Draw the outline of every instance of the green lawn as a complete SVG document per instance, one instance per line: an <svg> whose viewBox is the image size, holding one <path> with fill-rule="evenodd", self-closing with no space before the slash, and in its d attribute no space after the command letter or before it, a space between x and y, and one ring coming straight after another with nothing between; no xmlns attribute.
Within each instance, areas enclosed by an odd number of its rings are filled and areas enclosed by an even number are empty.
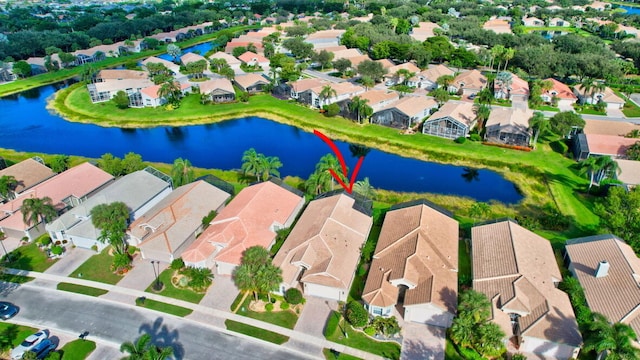
<svg viewBox="0 0 640 360"><path fill-rule="evenodd" d="M248 325L230 320L226 320L225 323L227 329L234 332L240 333L280 345L288 341L289 337L276 333L259 328Z"/></svg>
<svg viewBox="0 0 640 360"><path fill-rule="evenodd" d="M96 346L95 342L81 339L77 339L66 344L58 351L62 353L62 360L84 360L95 350Z"/></svg>
<svg viewBox="0 0 640 360"><path fill-rule="evenodd" d="M122 276L116 274L111 270L111 266L113 259L113 257L109 255L109 251L110 247L106 247L101 253L94 255L77 268L70 276L114 285L121 280Z"/></svg>
<svg viewBox="0 0 640 360"><path fill-rule="evenodd" d="M1 336L5 337L10 339L13 347L18 346L25 338L34 333L38 331L39 329L23 326L13 324L4 322L0 322L0 332Z"/></svg>
<svg viewBox="0 0 640 360"><path fill-rule="evenodd" d="M544 111L559 112L559 108L547 105L540 105L542 106L532 107L530 108L537 111Z"/></svg>
<svg viewBox="0 0 640 360"><path fill-rule="evenodd" d="M68 283L62 282L57 285L57 289L59 290L76 293L91 296L98 297L109 292L106 290L90 287Z"/></svg>
<svg viewBox="0 0 640 360"><path fill-rule="evenodd" d="M40 250L35 242L33 242L26 245L21 246L9 254L11 261L4 264L5 267L38 272L44 272L58 260L54 260L47 257L46 253Z"/></svg>
<svg viewBox="0 0 640 360"><path fill-rule="evenodd" d="M245 301L237 312L238 315L246 316L254 319L266 322L290 329L293 329L299 317L292 311L287 310L283 311L261 312L255 312L250 310L249 307L250 302L254 299L253 296L247 296Z"/></svg>
<svg viewBox="0 0 640 360"><path fill-rule="evenodd" d="M178 288L173 285L171 281L171 278L175 270L169 268L165 270L160 274L159 278L165 288L160 292L153 291L153 284L155 281L150 284L145 291L185 301L197 304L201 301L205 294L203 293L197 293L191 290Z"/></svg>
<svg viewBox="0 0 640 360"><path fill-rule="evenodd" d="M333 351L330 349L324 348L323 351L323 356L324 354L326 360L359 360L360 358L350 355Z"/></svg>
<svg viewBox="0 0 640 360"><path fill-rule="evenodd" d="M400 345L395 342L380 342L358 331L353 330L350 325L346 325L343 321L342 326L346 327L348 338L345 338L340 327L338 327L334 333L327 336L328 340L354 348L358 349L391 359L400 359Z"/></svg>
<svg viewBox="0 0 640 360"><path fill-rule="evenodd" d="M181 317L187 316L193 312L193 310L179 306L162 302L157 301L150 299L145 299L144 302L136 301L136 305L141 307L166 313Z"/></svg>

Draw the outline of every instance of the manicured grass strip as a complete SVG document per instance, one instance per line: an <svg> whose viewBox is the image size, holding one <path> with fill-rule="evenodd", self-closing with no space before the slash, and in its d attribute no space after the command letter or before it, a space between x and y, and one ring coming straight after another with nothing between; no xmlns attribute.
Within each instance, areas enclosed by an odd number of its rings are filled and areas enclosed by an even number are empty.
<svg viewBox="0 0 640 360"><path fill-rule="evenodd" d="M22 284L33 280L36 278L26 276L14 275L2 273L0 273L0 281L9 282L20 284Z"/></svg>
<svg viewBox="0 0 640 360"><path fill-rule="evenodd" d="M114 285L121 280L122 276L115 274L111 269L113 257L109 255L109 251L110 247L106 247L101 253L92 256L75 270L70 276Z"/></svg>
<svg viewBox="0 0 640 360"><path fill-rule="evenodd" d="M136 305L141 307L166 313L181 317L185 317L193 312L193 310L175 305L169 304L162 302L157 301L150 299L145 299L144 302L137 300Z"/></svg>
<svg viewBox="0 0 640 360"><path fill-rule="evenodd" d="M325 336L328 340L354 348L378 355L390 359L399 359L400 357L401 348L399 344L394 342L380 342L360 332L355 330L343 320L336 326L327 326ZM336 318L336 314L335 310L330 316L332 318ZM347 333L348 337L346 339L343 333L343 329Z"/></svg>
<svg viewBox="0 0 640 360"><path fill-rule="evenodd" d="M13 324L4 322L0 322L0 333L4 334L4 337L11 341L12 347L16 347L26 338L30 335L40 330L35 328Z"/></svg>
<svg viewBox="0 0 640 360"><path fill-rule="evenodd" d="M289 337L283 335L242 323L231 320L226 320L225 323L227 329L234 332L240 333L280 345L288 341Z"/></svg>
<svg viewBox="0 0 640 360"><path fill-rule="evenodd" d="M253 298L252 296L247 296L242 306L237 312L238 315L246 316L254 319L266 322L290 329L293 329L299 317L293 312L289 310L282 311L262 312L254 312L249 309L249 305Z"/></svg>
<svg viewBox="0 0 640 360"><path fill-rule="evenodd" d="M83 360L87 358L96 348L96 343L89 340L77 339L66 344L59 350L62 354L62 360Z"/></svg>
<svg viewBox="0 0 640 360"><path fill-rule="evenodd" d="M45 252L39 249L36 243L31 243L19 247L10 253L9 254L11 261L4 263L3 266L10 268L32 271L43 272L53 265L58 260L50 259Z"/></svg>
<svg viewBox="0 0 640 360"><path fill-rule="evenodd" d="M323 353L324 355L326 360L360 360L360 358L350 355L342 353L337 352L327 348L323 348Z"/></svg>
<svg viewBox="0 0 640 360"><path fill-rule="evenodd" d="M109 291L106 290L90 287L69 283L63 283L65 282L57 284L57 289L59 290L76 293L91 296L97 297L105 294Z"/></svg>
<svg viewBox="0 0 640 360"><path fill-rule="evenodd" d="M155 280L147 287L146 292L155 293L160 295L177 299L197 304L201 301L205 294L203 293L197 293L191 290L187 289L181 289L174 286L171 281L171 277L173 276L174 270L169 268L165 270L160 274L159 278L164 286L163 290L161 292L157 292L153 291L153 285Z"/></svg>

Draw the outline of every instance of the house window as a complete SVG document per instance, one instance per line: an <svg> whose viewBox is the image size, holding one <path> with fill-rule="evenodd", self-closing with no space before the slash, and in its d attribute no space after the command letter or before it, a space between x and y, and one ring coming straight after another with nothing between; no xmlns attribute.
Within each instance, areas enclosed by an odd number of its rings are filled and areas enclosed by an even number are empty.
<svg viewBox="0 0 640 360"><path fill-rule="evenodd" d="M550 94L554 96L558 95L557 94L557 92L555 91L551 91Z"/></svg>
<svg viewBox="0 0 640 360"><path fill-rule="evenodd" d="M383 312L382 308L378 307L373 307L373 314L376 315L380 316L384 313Z"/></svg>

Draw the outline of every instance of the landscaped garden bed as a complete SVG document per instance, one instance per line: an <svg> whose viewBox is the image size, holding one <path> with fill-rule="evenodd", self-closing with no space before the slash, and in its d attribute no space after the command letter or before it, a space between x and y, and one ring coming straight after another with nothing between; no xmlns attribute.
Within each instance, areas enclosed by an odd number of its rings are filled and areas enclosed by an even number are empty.
<svg viewBox="0 0 640 360"><path fill-rule="evenodd" d="M177 259L172 262L171 267L163 271L159 275L159 281L161 284L161 291L156 290L156 280L149 285L145 291L197 304L202 300L208 288L212 284L213 276L209 269L201 269L185 267L181 259Z"/></svg>

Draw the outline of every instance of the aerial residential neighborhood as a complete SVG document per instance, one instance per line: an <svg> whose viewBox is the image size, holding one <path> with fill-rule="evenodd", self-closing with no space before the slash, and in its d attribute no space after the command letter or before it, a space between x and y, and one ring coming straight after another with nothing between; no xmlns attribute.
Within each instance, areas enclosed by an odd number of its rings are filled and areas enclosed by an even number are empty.
<svg viewBox="0 0 640 360"><path fill-rule="evenodd" d="M491 359L640 359L639 291L640 261L640 6L633 1L542 1L282 0L162 2L24 2L0 1L0 298L0 358L15 359Z"/></svg>

